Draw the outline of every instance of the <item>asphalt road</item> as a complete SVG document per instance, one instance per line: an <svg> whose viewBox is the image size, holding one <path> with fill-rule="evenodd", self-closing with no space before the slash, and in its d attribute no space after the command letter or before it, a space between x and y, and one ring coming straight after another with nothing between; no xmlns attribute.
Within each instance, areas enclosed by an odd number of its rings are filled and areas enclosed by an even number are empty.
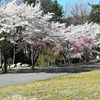
<svg viewBox="0 0 100 100"><path fill-rule="evenodd" d="M55 77L60 76L66 75L69 73L49 73L41 72L39 73L15 73L1 74L0 77L0 87L4 86L8 86L16 84L24 83L38 81L39 80L43 80Z"/></svg>
<svg viewBox="0 0 100 100"><path fill-rule="evenodd" d="M98 63L84 64L80 65L76 65L63 67L57 68L50 68L41 70L37 70L30 72L32 71L28 71L27 73L26 69L23 73L23 70L21 70L17 72L14 73L0 74L0 87L5 86L7 86L17 84L30 82L34 82L35 81L48 79L60 76L68 75L68 74L84 72L95 70L100 70L100 62Z"/></svg>

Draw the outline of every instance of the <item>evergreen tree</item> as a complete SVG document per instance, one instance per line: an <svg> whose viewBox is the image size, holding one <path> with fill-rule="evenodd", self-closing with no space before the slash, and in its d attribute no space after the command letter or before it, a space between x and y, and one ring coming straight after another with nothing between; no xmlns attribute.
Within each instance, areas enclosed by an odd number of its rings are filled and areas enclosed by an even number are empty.
<svg viewBox="0 0 100 100"><path fill-rule="evenodd" d="M53 4L51 12L55 13L54 14L53 18L50 20L56 21L54 22L58 21L61 22L62 20L63 14L62 10L62 6L60 6L57 1L58 0L55 0Z"/></svg>
<svg viewBox="0 0 100 100"><path fill-rule="evenodd" d="M99 4L97 4L93 5L89 4L92 8L89 19L91 23L91 20L93 22L100 23L100 1Z"/></svg>
<svg viewBox="0 0 100 100"><path fill-rule="evenodd" d="M46 13L50 12L52 8L50 7L53 5L53 1L49 0L41 0L42 11L43 9L44 13Z"/></svg>

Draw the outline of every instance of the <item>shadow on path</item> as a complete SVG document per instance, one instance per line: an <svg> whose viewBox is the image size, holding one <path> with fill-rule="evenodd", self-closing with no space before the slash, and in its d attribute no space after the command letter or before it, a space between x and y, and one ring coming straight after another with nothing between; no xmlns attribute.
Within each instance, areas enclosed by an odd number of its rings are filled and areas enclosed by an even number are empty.
<svg viewBox="0 0 100 100"><path fill-rule="evenodd" d="M72 65L64 67L56 67L42 68L38 68L33 70L29 69L19 69L7 72L10 73L38 73L42 72L49 73L77 73L90 71L95 70L99 70L100 68L100 63L94 63L92 64L82 64L78 65L80 64L76 65Z"/></svg>

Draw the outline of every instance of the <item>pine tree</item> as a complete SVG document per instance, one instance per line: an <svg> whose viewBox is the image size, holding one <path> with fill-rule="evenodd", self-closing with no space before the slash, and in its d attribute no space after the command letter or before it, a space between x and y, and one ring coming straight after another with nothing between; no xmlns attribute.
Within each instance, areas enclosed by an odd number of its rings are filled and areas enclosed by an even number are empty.
<svg viewBox="0 0 100 100"><path fill-rule="evenodd" d="M53 18L50 20L57 22L55 21L61 22L62 20L63 14L62 10L62 6L59 5L57 1L58 0L55 0L52 7L51 12L55 13L54 14Z"/></svg>
<svg viewBox="0 0 100 100"><path fill-rule="evenodd" d="M99 4L97 4L93 5L89 4L92 8L90 15L89 20L93 22L100 23L100 1Z"/></svg>

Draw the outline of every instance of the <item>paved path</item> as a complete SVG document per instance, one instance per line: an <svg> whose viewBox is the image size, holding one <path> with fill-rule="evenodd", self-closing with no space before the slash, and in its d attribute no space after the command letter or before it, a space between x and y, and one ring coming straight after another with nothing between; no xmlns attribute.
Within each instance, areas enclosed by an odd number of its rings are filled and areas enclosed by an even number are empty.
<svg viewBox="0 0 100 100"><path fill-rule="evenodd" d="M69 73L49 73L41 72L39 73L17 73L11 74L13 73L5 74L1 74L0 77L0 87L5 86L7 86L17 84L23 83L36 81L41 80L47 79L59 76L67 75Z"/></svg>
<svg viewBox="0 0 100 100"><path fill-rule="evenodd" d="M5 86L7 86L17 84L23 83L32 82L40 80L43 80L56 77L61 76L67 75L73 73L77 73L89 71L95 70L99 70L100 68L100 63L95 63L93 64L77 65L64 67L62 68L63 67L57 68L52 68L40 70L36 70L31 72L32 71L27 72L27 71L23 73L23 70L22 70L18 72L14 73L0 74L0 87Z"/></svg>

